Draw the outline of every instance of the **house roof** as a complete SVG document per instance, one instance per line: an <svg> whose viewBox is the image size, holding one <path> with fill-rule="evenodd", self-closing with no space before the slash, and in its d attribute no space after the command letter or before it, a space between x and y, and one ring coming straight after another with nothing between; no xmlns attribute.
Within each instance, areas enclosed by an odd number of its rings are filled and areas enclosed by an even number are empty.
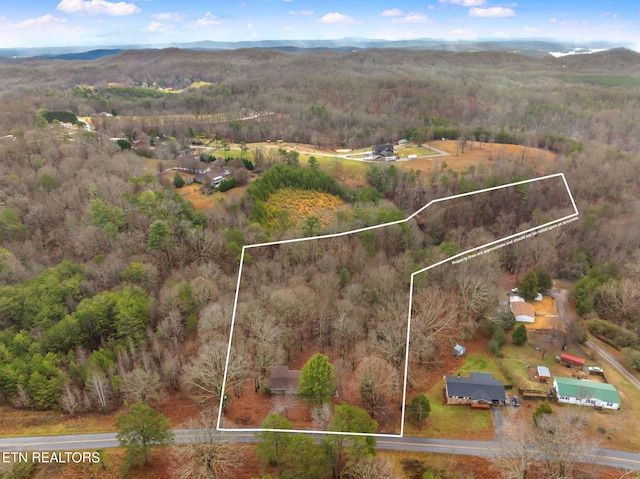
<svg viewBox="0 0 640 479"><path fill-rule="evenodd" d="M547 367L543 366L539 366L538 365L537 370L538 377L550 377L550 371Z"/></svg>
<svg viewBox="0 0 640 479"><path fill-rule="evenodd" d="M372 150L374 153L383 154L393 153L395 151L393 145L389 144L385 144L387 145L378 145L374 146L373 150Z"/></svg>
<svg viewBox="0 0 640 479"><path fill-rule="evenodd" d="M462 351L466 351L465 350L464 346L460 345L461 344L457 344L454 346L454 350L458 351L458 352Z"/></svg>
<svg viewBox="0 0 640 479"><path fill-rule="evenodd" d="M577 357L564 353L562 353L560 357L561 361L572 362L577 364L584 365L585 361L585 359Z"/></svg>
<svg viewBox="0 0 640 479"><path fill-rule="evenodd" d="M269 380L269 387L271 391L289 391L293 392L297 391L298 384L301 374L301 370L289 370L288 366L277 366L272 368Z"/></svg>
<svg viewBox="0 0 640 479"><path fill-rule="evenodd" d="M570 378L555 377L554 381L556 385L558 395L573 397L579 399L584 399L593 398L598 399L604 402L608 402L620 404L620 398L618 393L614 386L610 384L586 380L581 380Z"/></svg>
<svg viewBox="0 0 640 479"><path fill-rule="evenodd" d="M533 320L535 319L535 313L533 308L531 304L524 302L513 302L510 304L512 313L516 316L516 320L523 321L527 321L528 319Z"/></svg>
<svg viewBox="0 0 640 479"><path fill-rule="evenodd" d="M506 397L504 386L502 382L493 378L493 376L489 373L472 372L469 378L464 377L450 376L445 377L447 385L447 393L449 397L462 397L469 398L473 401L485 401L489 402L497 400L504 401Z"/></svg>

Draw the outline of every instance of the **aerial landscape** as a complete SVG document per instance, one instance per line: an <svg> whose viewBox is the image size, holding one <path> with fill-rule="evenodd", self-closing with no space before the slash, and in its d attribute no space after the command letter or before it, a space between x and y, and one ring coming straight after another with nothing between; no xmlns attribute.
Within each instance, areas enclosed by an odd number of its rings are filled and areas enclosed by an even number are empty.
<svg viewBox="0 0 640 479"><path fill-rule="evenodd" d="M640 9L626 4L565 4L528 0L512 5L476 0L328 3L298 0L215 5L210 2L41 0L6 8L0 22L0 478L476 479L487 478L640 478L640 35Z"/></svg>

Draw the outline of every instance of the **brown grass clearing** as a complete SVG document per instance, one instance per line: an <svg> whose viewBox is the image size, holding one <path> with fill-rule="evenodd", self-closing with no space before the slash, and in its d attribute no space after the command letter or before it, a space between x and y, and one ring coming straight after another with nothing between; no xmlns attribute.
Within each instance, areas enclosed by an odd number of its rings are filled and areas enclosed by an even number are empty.
<svg viewBox="0 0 640 479"><path fill-rule="evenodd" d="M431 142L432 147L446 152L450 155L431 158L420 158L396 163L402 170L420 170L422 174L440 173L445 169L442 162L446 162L446 168L456 172L465 172L471 167L478 169L492 164L496 161L513 161L524 162L538 174L543 174L557 157L555 153L545 150L517 145L496 144L490 145L486 143L473 142L473 147L468 143L463 154L457 150L457 140L440 140Z"/></svg>
<svg viewBox="0 0 640 479"><path fill-rule="evenodd" d="M554 328L554 324L557 320L557 314L556 303L554 299L550 297L543 297L542 301L530 301L536 315L534 323L525 323L527 330L550 330Z"/></svg>

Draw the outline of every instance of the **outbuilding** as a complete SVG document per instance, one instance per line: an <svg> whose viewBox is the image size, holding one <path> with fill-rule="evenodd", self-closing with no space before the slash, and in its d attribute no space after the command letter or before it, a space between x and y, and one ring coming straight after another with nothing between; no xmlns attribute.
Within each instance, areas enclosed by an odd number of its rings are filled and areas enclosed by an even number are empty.
<svg viewBox="0 0 640 479"><path fill-rule="evenodd" d="M453 349L454 349L454 355L458 357L463 355L466 351L466 348L463 346L459 344L456 344Z"/></svg>
<svg viewBox="0 0 640 479"><path fill-rule="evenodd" d="M549 368L548 368L544 366L538 366L537 369L537 376L539 381L541 382L545 382L551 378L550 372Z"/></svg>
<svg viewBox="0 0 640 479"><path fill-rule="evenodd" d="M576 366L582 368L584 367L585 363L585 359L577 357L564 353L562 353L560 357L560 363L566 365L572 366Z"/></svg>

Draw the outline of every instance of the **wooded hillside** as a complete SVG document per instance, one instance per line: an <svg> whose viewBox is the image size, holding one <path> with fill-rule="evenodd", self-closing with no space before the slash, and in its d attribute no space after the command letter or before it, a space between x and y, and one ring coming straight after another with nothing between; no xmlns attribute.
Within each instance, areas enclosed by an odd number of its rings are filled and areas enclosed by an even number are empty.
<svg viewBox="0 0 640 479"><path fill-rule="evenodd" d="M227 196L210 208L198 211L155 173L164 166L204 168L188 147L207 142L243 145L242 156L253 142L279 139L328 148L364 148L405 138L424 144L447 131L463 150L466 142L483 145L487 152L500 141L553 150L557 156L544 173L564 172L580 212L580 220L471 263L466 277L435 277L439 291L427 286L420 307L425 314L444 305L432 303L434 297L449 299L447 331L451 338L481 334L500 321L495 288L501 274L514 274L520 279L528 269L545 268L554 276L578 282L574 294L582 314L594 313L632 332L625 346L631 362L636 361L640 326L640 153L640 54L618 51L558 59L522 57L516 54L389 51L286 53L277 51L187 52L170 50L129 52L93 61L4 60L0 61L0 400L18 407L63 408L70 413L114 409L125 401L159 402L166 391L183 390L211 404L219 398L239 257L243 245L353 228L402 218L435 198L531 178L540 173L519 158L487 158L488 165L460 172L444 167L423 172L379 164L367 168L368 190L347 190L315 164L301 165L297 157L252 150L258 176L245 192ZM503 235L519 224L542 224L566 206L551 189L524 188L491 197L496 203L462 203L389 232L358 236L323 253L295 247L274 252L250 265L257 282L244 299L248 313L271 323L269 332L246 320L249 355L238 359L237 384L261 378L275 359L260 357L260 342L299 318L291 299L307 298L323 325L300 323L303 340L357 365L370 349L390 347L405 305L397 298L406 292L406 272L413 267ZM316 190L341 196L345 202L326 226L312 220L296 225L260 214L267 196L281 187ZM412 359L418 368L429 368L448 341L432 341L426 329ZM40 109L90 118L93 130L70 129L37 114ZM271 351L281 360L294 352L295 336ZM245 183L250 177L241 160L218 159L219 166L240 169ZM400 369L396 351L388 351L388 368ZM308 274L324 253L322 274ZM293 280L282 273L287 267L295 269Z"/></svg>

